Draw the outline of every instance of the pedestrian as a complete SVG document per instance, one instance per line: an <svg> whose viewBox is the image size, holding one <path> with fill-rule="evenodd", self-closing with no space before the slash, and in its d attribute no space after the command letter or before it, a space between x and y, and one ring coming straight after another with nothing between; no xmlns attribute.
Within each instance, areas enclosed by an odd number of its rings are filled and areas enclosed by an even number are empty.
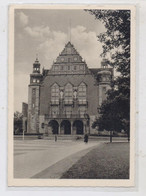
<svg viewBox="0 0 146 196"><path fill-rule="evenodd" d="M85 134L84 138L84 142L87 143L88 143L88 134Z"/></svg>
<svg viewBox="0 0 146 196"><path fill-rule="evenodd" d="M55 143L57 140L57 135L55 135Z"/></svg>

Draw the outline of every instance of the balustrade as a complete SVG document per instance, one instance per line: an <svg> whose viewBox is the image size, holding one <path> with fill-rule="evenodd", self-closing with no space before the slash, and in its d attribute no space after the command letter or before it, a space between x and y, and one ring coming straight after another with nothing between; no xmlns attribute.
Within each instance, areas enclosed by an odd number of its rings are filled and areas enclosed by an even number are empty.
<svg viewBox="0 0 146 196"><path fill-rule="evenodd" d="M84 114L45 114L45 118L62 118L60 119L65 118L84 118Z"/></svg>

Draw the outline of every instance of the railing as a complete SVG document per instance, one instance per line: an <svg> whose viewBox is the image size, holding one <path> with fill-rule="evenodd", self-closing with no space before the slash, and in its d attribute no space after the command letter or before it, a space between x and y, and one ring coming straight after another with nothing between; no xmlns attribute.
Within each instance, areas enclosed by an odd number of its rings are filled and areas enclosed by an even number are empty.
<svg viewBox="0 0 146 196"><path fill-rule="evenodd" d="M73 100L64 100L63 104L64 102L64 105L73 105Z"/></svg>
<svg viewBox="0 0 146 196"><path fill-rule="evenodd" d="M74 102L76 101L70 100L64 100L61 102L65 105L74 105ZM77 103L79 105L88 105L88 104L87 100L78 100ZM50 105L59 105L60 104L59 100L52 100L50 103Z"/></svg>
<svg viewBox="0 0 146 196"><path fill-rule="evenodd" d="M85 118L85 115L83 114L45 114L45 118Z"/></svg>
<svg viewBox="0 0 146 196"><path fill-rule="evenodd" d="M78 100L78 105L88 105L88 102L85 100Z"/></svg>
<svg viewBox="0 0 146 196"><path fill-rule="evenodd" d="M59 105L59 100L52 100L50 103L50 105Z"/></svg>

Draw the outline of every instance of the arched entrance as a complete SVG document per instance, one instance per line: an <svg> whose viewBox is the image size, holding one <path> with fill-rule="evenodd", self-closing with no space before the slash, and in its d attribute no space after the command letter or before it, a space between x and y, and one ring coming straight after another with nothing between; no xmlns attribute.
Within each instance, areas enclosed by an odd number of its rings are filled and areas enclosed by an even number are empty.
<svg viewBox="0 0 146 196"><path fill-rule="evenodd" d="M80 135L84 133L83 129L84 125L83 127L83 122L80 120L76 120L75 122L74 120L73 126L76 130L76 134L79 134Z"/></svg>
<svg viewBox="0 0 146 196"><path fill-rule="evenodd" d="M63 120L61 123L61 129L64 130L64 134L71 134L71 125L70 121L66 120Z"/></svg>
<svg viewBox="0 0 146 196"><path fill-rule="evenodd" d="M52 130L53 135L54 134L58 134L58 130L59 126L58 122L55 120L51 120L48 124L48 126L50 126Z"/></svg>

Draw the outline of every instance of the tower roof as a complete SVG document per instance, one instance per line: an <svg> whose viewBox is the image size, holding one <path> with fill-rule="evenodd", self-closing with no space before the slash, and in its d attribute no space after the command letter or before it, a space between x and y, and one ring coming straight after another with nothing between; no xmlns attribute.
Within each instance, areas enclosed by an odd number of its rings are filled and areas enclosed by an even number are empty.
<svg viewBox="0 0 146 196"><path fill-rule="evenodd" d="M40 63L37 56L36 59L34 63L33 62L34 67L35 65L39 65L40 67Z"/></svg>

